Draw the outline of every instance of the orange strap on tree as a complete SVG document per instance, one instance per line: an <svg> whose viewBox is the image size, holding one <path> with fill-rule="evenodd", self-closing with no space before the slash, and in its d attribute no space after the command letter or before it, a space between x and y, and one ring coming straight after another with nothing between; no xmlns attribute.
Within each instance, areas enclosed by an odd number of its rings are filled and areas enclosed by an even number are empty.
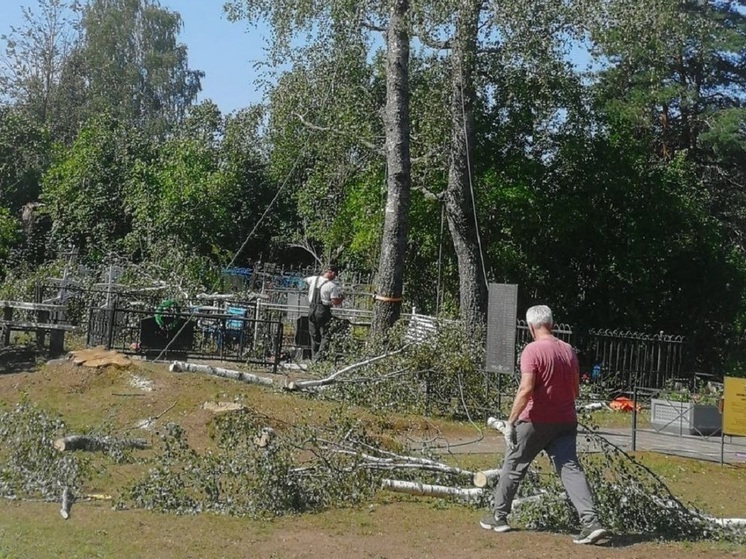
<svg viewBox="0 0 746 559"><path fill-rule="evenodd" d="M393 303L400 302L404 299L401 296L397 297L392 297L379 295L377 294L373 294L373 299L379 301L384 302L388 302Z"/></svg>

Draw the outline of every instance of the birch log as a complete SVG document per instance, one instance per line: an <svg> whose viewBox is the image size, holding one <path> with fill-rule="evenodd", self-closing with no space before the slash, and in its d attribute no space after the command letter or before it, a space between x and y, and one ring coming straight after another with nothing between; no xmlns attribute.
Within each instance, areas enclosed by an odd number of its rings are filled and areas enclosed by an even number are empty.
<svg viewBox="0 0 746 559"><path fill-rule="evenodd" d="M505 420L499 420L493 417L489 417L487 420L487 425L492 428L497 430L504 434L505 434L506 424Z"/></svg>
<svg viewBox="0 0 746 559"><path fill-rule="evenodd" d="M481 488L485 487L493 480L499 477L501 469L489 469L491 470L479 471L474 474L472 480L475 487Z"/></svg>
<svg viewBox="0 0 746 559"><path fill-rule="evenodd" d="M63 489L61 499L61 505L60 514L64 519L68 519L71 506L72 506L72 500L69 489L66 485Z"/></svg>
<svg viewBox="0 0 746 559"><path fill-rule="evenodd" d="M389 469L419 469L424 471L428 471L473 477L473 472L438 462L425 458L400 455L393 453L386 453L387 457L380 457L351 450L341 449L334 449L332 452L359 457L362 461L361 465L372 468Z"/></svg>
<svg viewBox="0 0 746 559"><path fill-rule="evenodd" d="M484 489L478 488L462 488L406 481L387 479L382 479L382 487L391 491L404 493L417 496L454 497L470 500L481 497L484 493Z"/></svg>
<svg viewBox="0 0 746 559"><path fill-rule="evenodd" d="M263 377L245 372L203 365L174 361L168 369L172 372L193 372L226 378L252 384L271 386L275 385L273 379Z"/></svg>
<svg viewBox="0 0 746 559"><path fill-rule="evenodd" d="M125 448L146 449L149 445L145 439L117 439L110 437L101 437L81 435L72 435L56 439L53 443L54 448L60 451L71 451L75 450L92 451L105 451L114 446L119 446Z"/></svg>

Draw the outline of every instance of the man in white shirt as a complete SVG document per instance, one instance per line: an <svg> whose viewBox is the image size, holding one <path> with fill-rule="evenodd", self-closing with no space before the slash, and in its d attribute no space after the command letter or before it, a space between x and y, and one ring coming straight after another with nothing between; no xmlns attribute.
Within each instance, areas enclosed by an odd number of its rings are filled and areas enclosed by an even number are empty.
<svg viewBox="0 0 746 559"><path fill-rule="evenodd" d="M329 325L332 318L331 307L341 305L343 298L335 281L339 270L336 266L331 265L326 267L321 275L308 277L304 280L309 286L308 300L309 304L309 332L311 340L312 358L315 361L323 357L323 353L328 342Z"/></svg>

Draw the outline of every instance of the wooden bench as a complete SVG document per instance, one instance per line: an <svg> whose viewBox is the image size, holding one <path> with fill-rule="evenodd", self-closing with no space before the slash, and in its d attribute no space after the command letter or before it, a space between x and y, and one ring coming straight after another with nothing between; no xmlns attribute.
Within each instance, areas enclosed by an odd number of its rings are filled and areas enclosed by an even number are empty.
<svg viewBox="0 0 746 559"><path fill-rule="evenodd" d="M0 306L3 310L0 325L2 332L0 339L3 347L10 345L11 331L26 331L35 333L37 345L44 347L47 332L49 335L49 349L51 353L56 354L64 353L64 332L75 332L79 330L76 326L62 322L57 322L57 317L52 318L52 314L63 314L66 306L41 303L33 303L18 301L0 301ZM18 310L23 311L32 311L34 315L34 320L26 320L13 317Z"/></svg>

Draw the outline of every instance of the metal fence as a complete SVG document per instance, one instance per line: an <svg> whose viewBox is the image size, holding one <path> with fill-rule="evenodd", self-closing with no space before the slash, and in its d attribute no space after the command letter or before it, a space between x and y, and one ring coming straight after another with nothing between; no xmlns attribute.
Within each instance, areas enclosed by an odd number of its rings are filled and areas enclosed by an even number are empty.
<svg viewBox="0 0 746 559"><path fill-rule="evenodd" d="M272 360L305 355L303 351L308 349L306 290L279 289L249 301L227 300L207 300L205 305L193 306L177 316L194 322L195 346L188 351L193 355L202 355L228 360L242 360L248 354L254 358L272 356ZM554 330L556 336L573 345L578 353L583 381L594 386L600 392L631 390L635 386L660 388L669 380L686 376L684 354L685 340L682 336L624 331L591 329L579 336L568 324L557 324ZM88 343L101 344L132 352L131 345L143 342L137 339L141 319L154 316L155 310L145 308L133 301L121 301L117 298L113 308L90 308L88 323ZM342 307L333 309L338 322L353 333L352 339L364 340L373 319L373 311L348 302ZM516 324L516 372L520 352L531 339L525 320L518 320ZM212 345L209 341L231 338L231 326L240 323L242 332L237 348L221 343ZM262 341L268 329L280 337L278 347ZM408 320L409 314L404 314L401 318Z"/></svg>
<svg viewBox="0 0 746 559"><path fill-rule="evenodd" d="M255 308L230 306L216 310L201 308L187 312L155 311L117 306L116 302L111 308L92 308L89 312L87 345L101 345L128 354L139 354L151 358L161 358L188 357L226 361L250 362L270 366L275 373L282 353L283 325L280 321L256 317Z"/></svg>
<svg viewBox="0 0 746 559"><path fill-rule="evenodd" d="M620 389L629 390L636 386L644 386L654 388L661 388L669 381L685 374L685 337L678 335L670 335L662 333L652 334L619 330L603 330L591 329L586 334L577 337L576 343L581 363L581 374L586 382L599 385L608 389Z"/></svg>
<svg viewBox="0 0 746 559"><path fill-rule="evenodd" d="M598 392L631 391L635 385L661 389L668 381L694 374L686 372L686 364L685 353L686 341L683 336L660 333L653 334L624 330L590 329L583 333L578 333L568 324L557 324L554 329L555 336L573 345L578 355L582 381ZM522 320L517 320L516 335L516 364L522 349L531 339L527 324Z"/></svg>

